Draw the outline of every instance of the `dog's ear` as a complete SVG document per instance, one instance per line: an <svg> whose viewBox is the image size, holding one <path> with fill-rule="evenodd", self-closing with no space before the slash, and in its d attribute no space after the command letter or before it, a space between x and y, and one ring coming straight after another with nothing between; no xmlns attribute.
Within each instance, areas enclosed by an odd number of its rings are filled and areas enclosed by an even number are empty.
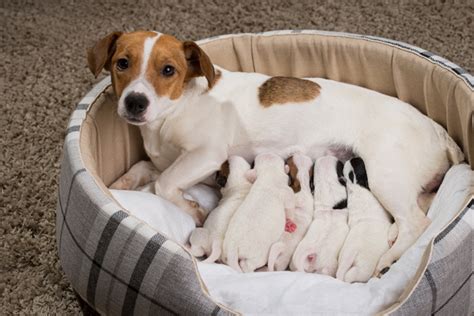
<svg viewBox="0 0 474 316"><path fill-rule="evenodd" d="M195 42L189 41L185 41L183 44L183 48L188 67L186 75L186 79L188 80L192 78L201 76L205 76L208 82L208 86L210 89L214 85L215 79L215 71L213 65L211 61L207 55Z"/></svg>
<svg viewBox="0 0 474 316"><path fill-rule="evenodd" d="M88 65L90 70L96 78L104 67L108 72L110 69L110 62L113 55L115 51L115 46L117 39L124 33L120 32L113 32L108 35L100 40L92 47L88 49L87 53L87 57Z"/></svg>
<svg viewBox="0 0 474 316"><path fill-rule="evenodd" d="M253 169L246 171L245 176L245 177L249 182L253 184L256 180L257 176L257 174L255 169Z"/></svg>
<svg viewBox="0 0 474 316"><path fill-rule="evenodd" d="M288 174L290 171L290 166L287 164L285 164L284 169L286 174Z"/></svg>

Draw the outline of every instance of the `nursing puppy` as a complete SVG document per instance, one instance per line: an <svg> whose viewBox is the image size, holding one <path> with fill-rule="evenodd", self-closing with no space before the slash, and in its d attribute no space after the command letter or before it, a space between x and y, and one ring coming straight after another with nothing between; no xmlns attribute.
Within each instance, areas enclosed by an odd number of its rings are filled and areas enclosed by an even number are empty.
<svg viewBox="0 0 474 316"><path fill-rule="evenodd" d="M369 190L367 176L364 163L361 158L354 158L344 164L344 172L348 196L347 201L349 231L339 256L339 266L337 270L336 278L350 283L357 282L366 282L373 276L377 263L382 255L389 249L389 233L392 223L389 215L378 201Z"/></svg>
<svg viewBox="0 0 474 316"><path fill-rule="evenodd" d="M304 236L312 220L314 204L312 191L310 185L311 179L313 175L313 162L308 156L298 153L289 158L287 162L289 169L290 185L295 193L296 205L294 211L286 214L287 225L285 225L285 231L278 242L273 244L270 250L268 262L268 271L281 271L286 270L291 260L293 254L297 246Z"/></svg>
<svg viewBox="0 0 474 316"><path fill-rule="evenodd" d="M286 213L290 213L295 207L295 199L293 191L288 185L288 176L285 169L284 161L276 155L268 153L258 155L255 160L255 167L246 174L253 184L249 193L230 221L225 237L223 247L223 261L236 270L246 272L252 272L266 264L267 262L271 245L279 239L284 232Z"/></svg>
<svg viewBox="0 0 474 316"><path fill-rule="evenodd" d="M259 153L271 151L285 159L299 150L314 159L337 146L352 148L365 161L373 193L395 220L401 233L394 244L380 260L377 271L389 266L418 238L430 222L418 202L419 197L437 185L450 166L464 160L463 153L442 127L410 105L396 98L357 86L320 78L271 77L256 73L232 72L213 65L208 55L194 42L179 40L172 36L155 32L140 31L128 33L114 32L98 41L88 52L88 66L96 77L103 69L110 70L113 88L118 100L118 114L128 122L139 126L146 152L161 174L155 182L155 192L189 213L198 225L202 225L206 215L198 203L187 200L183 195L185 190L209 177L232 155L239 155L250 161Z"/></svg>
<svg viewBox="0 0 474 316"><path fill-rule="evenodd" d="M314 272L335 277L338 264L338 256L347 234L349 230L347 222L347 208L346 210L347 198L345 184L343 178L343 164L336 157L330 156L325 156L317 159L314 168L314 218L308 231L295 250L290 267L291 270L296 271Z"/></svg>
<svg viewBox="0 0 474 316"><path fill-rule="evenodd" d="M199 257L206 255L208 258L203 262L214 262L220 258L222 251L222 243L231 218L236 210L240 206L250 190L251 184L246 177L246 173L250 170L250 166L246 160L237 156L233 156L228 159L228 166L224 164L219 175L217 176L220 181L222 197L217 207L210 214L206 220L202 228L196 228L192 233L190 237L190 251L194 256ZM229 172L227 177L221 175L223 170L228 168Z"/></svg>

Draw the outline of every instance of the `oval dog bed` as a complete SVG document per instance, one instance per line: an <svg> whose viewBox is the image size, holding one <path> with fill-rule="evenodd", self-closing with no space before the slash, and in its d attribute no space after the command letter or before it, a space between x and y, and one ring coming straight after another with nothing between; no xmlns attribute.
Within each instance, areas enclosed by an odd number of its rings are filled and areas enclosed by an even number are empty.
<svg viewBox="0 0 474 316"><path fill-rule="evenodd" d="M75 291L94 309L104 314L159 314L164 312L182 314L233 314L238 312L216 302L210 295L198 272L196 261L183 247L131 215L114 200L107 187L133 164L145 157L139 130L121 120L116 113L116 103L109 76L95 86L80 102L71 117L66 134L60 178L57 218L57 238L59 254L62 266ZM445 127L453 139L461 146L472 169L474 165L474 77L456 65L427 51L407 44L369 36L313 31L279 31L259 34L240 34L215 37L198 42L210 57L213 63L233 71L259 72L274 76L322 77L366 87L408 102ZM472 213L474 206L472 199L464 202L457 214L428 245L417 272L396 302L384 310L397 314L468 314L474 308L471 285L472 267Z"/></svg>

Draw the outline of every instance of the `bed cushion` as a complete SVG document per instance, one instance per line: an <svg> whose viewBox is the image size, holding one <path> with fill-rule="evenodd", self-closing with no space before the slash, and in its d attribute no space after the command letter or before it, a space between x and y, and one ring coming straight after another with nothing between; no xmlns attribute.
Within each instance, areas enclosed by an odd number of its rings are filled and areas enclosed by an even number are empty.
<svg viewBox="0 0 474 316"><path fill-rule="evenodd" d="M375 314L394 304L414 277L426 251L434 237L437 235L455 219L474 187L474 173L466 163L452 167L448 172L427 214L432 223L418 240L381 279L373 278L367 283L349 284L324 275L295 272L261 272L242 274L223 264L198 263L199 272L212 297L221 303L247 315L269 314L274 315L307 314L314 312L336 314ZM167 210L162 198L152 194L134 191L111 190L113 195L132 215L148 221L151 226L162 232L171 232L170 238L182 241L183 246L187 242L187 238L195 226L190 216L173 206ZM454 291L467 287L467 282L470 277L472 265L468 264L473 254L462 244L450 250L457 259L459 269L454 280L449 283ZM442 289L438 292L433 275L442 262L438 262L438 267L426 270L425 275L431 278L428 283L435 291L440 301L427 304L433 297L424 297L418 309L428 314L442 308L449 298L442 295ZM472 213L465 212L459 216L457 225L468 225L463 229L459 227L458 237L472 247ZM197 199L208 199L207 192L201 192ZM466 306L456 308L463 314L468 311ZM439 235L438 240L446 238ZM152 212L144 213L144 209Z"/></svg>
<svg viewBox="0 0 474 316"><path fill-rule="evenodd" d="M99 312L107 314L146 314L150 313L207 314L222 315L237 313L211 297L199 274L196 262L182 246L129 214L113 197L106 187L137 161L146 158L138 128L125 124L116 114L116 101L108 77L96 85L79 103L68 124L64 145L59 185L56 224L58 252L63 270L77 293ZM257 71L272 74L327 78L360 85L407 101L445 127L454 140L461 146L472 169L474 156L474 78L460 67L425 50L395 41L360 35L314 31L280 31L267 33L229 35L203 40L198 42L216 64L232 70ZM453 221L427 249L415 276L393 306L387 307L391 312L413 314L427 310L445 314L455 314L461 307L471 312L474 299L471 282L460 267L469 267L472 276L472 258L459 257L452 250L459 248L462 253L473 251L462 237L471 234L472 226L468 225L472 206L466 202L467 208L461 209Z"/></svg>

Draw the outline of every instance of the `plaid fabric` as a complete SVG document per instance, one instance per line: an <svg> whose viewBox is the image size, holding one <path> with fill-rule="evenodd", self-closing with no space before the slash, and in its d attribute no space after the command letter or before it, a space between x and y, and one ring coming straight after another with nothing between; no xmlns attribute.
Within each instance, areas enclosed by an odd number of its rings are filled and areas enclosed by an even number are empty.
<svg viewBox="0 0 474 316"><path fill-rule="evenodd" d="M204 292L193 261L190 255L174 242L169 240L123 210L111 199L103 193L92 177L86 170L82 162L79 145L80 128L88 108L95 100L110 84L110 78L102 81L81 101L71 117L68 127L64 147L60 179L56 226L58 250L62 266L77 293L99 312L112 315L201 314L218 315L231 314L226 310L220 307Z"/></svg>
<svg viewBox="0 0 474 316"><path fill-rule="evenodd" d="M474 291L472 275L474 270L473 255L473 231L474 199L472 199L467 206L434 240L431 260L414 292L394 314L399 315L427 314L436 315L472 315L474 307Z"/></svg>
<svg viewBox="0 0 474 316"><path fill-rule="evenodd" d="M100 313L115 315L189 314L224 315L233 313L210 298L199 277L194 259L180 246L131 216L101 190L82 162L79 141L81 125L90 107L101 93L110 85L110 76L95 86L79 103L69 122L64 147L60 178L56 225L58 250L61 263L67 277L78 294ZM415 290L395 313L400 314L428 313L435 314L471 314L473 309L472 272L472 215L474 207L472 202L435 240L431 260ZM315 31L278 31L259 34L265 36L296 34L312 34L356 38L378 42L403 48L414 52L422 58L428 59L453 72L473 87L474 83L473 77L457 66L422 49L398 42L369 36ZM200 41L201 44L218 38L243 35L227 35Z"/></svg>

